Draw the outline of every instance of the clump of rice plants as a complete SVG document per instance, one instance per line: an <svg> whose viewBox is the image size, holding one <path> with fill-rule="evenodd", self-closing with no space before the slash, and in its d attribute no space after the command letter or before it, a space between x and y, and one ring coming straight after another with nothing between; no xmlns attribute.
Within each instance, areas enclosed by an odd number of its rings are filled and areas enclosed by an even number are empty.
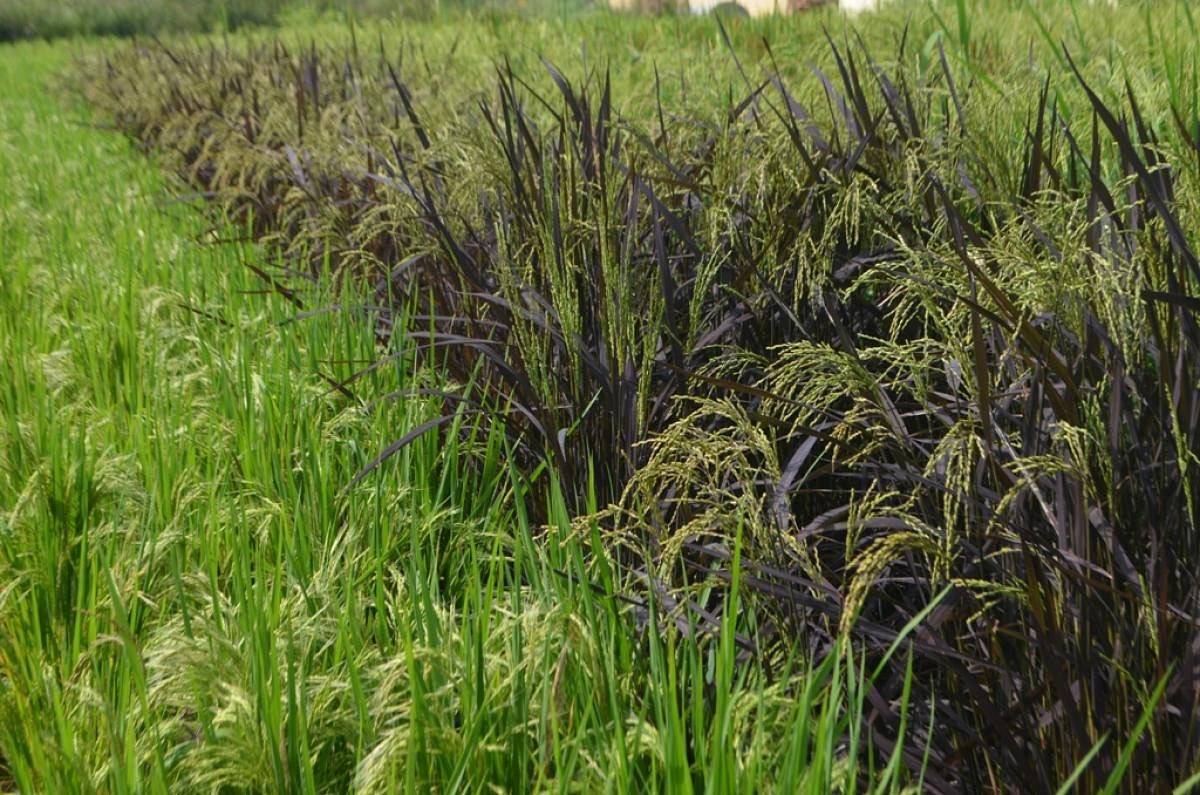
<svg viewBox="0 0 1200 795"><path fill-rule="evenodd" d="M376 332L355 311L368 297L347 282L326 311L299 319L285 295L264 296L255 271L269 267L269 252L244 240L197 247L206 222L181 205L161 206L166 184L118 135L83 124L40 85L72 54L66 47L24 46L0 50L0 208L4 290L0 292L0 355L8 365L0 395L0 791L151 793L238 791L302 793L454 790L668 792L719 790L900 793L912 783L893 757L858 758L866 687L874 673L848 645L822 661L769 672L740 653L753 624L734 583L722 636L711 643L680 626L637 635L622 572L601 565L600 537L573 537L561 499L545 512L552 529L531 522L501 435L472 427L469 412L446 430L447 445L426 434L352 488L344 487L398 428L419 425L441 410L440 400L422 395L365 408L351 391L330 388L375 354ZM406 355L354 383L360 395L443 386L438 372L416 370Z"/></svg>
<svg viewBox="0 0 1200 795"><path fill-rule="evenodd" d="M1113 57L1138 9L1099 13L1094 31L1109 26L1107 53L1078 19L1002 9L962 30L957 48L937 12L885 35L898 11L843 39L792 23L822 51L803 69L765 40L707 25L726 56L707 86L688 96L681 73L655 69L640 87L613 61L576 70L505 60L448 77L458 49L415 47L392 56L357 37L338 50L282 43L135 49L112 55L85 91L134 137L160 150L183 176L286 255L288 268L261 276L300 304L305 283L330 278L373 291L363 315L385 347L415 346L449 378L443 418L400 431L363 474L429 431L446 429L465 406L492 424L542 505L551 494L606 542L591 553L640 579L658 608L702 635L739 619L727 588L736 580L757 621L744 653L784 670L798 652L828 659L850 637L881 672L867 694L866 747L887 753L936 791L1053 790L1068 779L1086 790L1175 785L1196 771L1200 680L1200 535L1196 530L1200 464L1200 269L1195 251L1198 147L1184 79L1195 57L1165 38L1171 97L1149 90L1159 66L1141 61L1117 75ZM919 615L908 658L883 654ZM1021 59L1003 49L1015 20L1029 35ZM1060 50L1054 32L1074 34Z"/></svg>

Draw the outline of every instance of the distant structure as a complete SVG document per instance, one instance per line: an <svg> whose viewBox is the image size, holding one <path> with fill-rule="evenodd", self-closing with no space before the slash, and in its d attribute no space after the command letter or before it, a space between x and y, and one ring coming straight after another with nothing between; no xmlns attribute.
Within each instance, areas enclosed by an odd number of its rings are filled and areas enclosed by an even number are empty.
<svg viewBox="0 0 1200 795"><path fill-rule="evenodd" d="M791 13L821 6L834 5L845 11L853 13L876 9L880 0L608 0L609 6L615 10L650 13L661 13L669 11L687 12L698 14L720 11L743 14L756 17L779 13Z"/></svg>

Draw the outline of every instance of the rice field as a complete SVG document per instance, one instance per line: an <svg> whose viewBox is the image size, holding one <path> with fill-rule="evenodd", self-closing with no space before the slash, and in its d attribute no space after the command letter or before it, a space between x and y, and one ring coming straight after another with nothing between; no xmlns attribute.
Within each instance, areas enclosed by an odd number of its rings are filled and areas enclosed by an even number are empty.
<svg viewBox="0 0 1200 795"><path fill-rule="evenodd" d="M0 792L767 791L836 792L1188 792L1200 785L1200 330L1199 326L1200 95L1194 11L1181 0L1094 7L1069 1L961 0L896 4L850 19L831 8L767 19L495 11L370 21L348 14L214 37L8 45L0 50L0 349L9 371L0 391Z"/></svg>
<svg viewBox="0 0 1200 795"><path fill-rule="evenodd" d="M349 311L299 319L288 300L265 292L254 270L276 265L236 227L213 227L120 136L85 125L86 112L48 89L70 50L23 44L0 54L4 256L0 343L6 363L0 415L0 790L7 792L384 792L438 789L675 791L753 786L817 792L856 780L840 742L862 714L862 675L850 657L772 675L737 661L732 623L720 644L701 646L678 633L642 634L614 586L587 563L591 542L531 527L498 439L481 433L456 445L416 444L351 490L344 488L399 429L436 417L437 405L415 398L364 408L329 386L377 356L373 331ZM439 384L408 360L378 370L359 387L381 392ZM898 791L898 774L879 761L874 791ZM693 698L720 688L714 708L695 710Z"/></svg>

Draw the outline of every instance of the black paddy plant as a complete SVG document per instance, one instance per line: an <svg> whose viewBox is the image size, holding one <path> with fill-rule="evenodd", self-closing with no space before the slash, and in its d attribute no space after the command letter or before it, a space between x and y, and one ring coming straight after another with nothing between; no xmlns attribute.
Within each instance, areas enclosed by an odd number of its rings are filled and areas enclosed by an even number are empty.
<svg viewBox="0 0 1200 795"><path fill-rule="evenodd" d="M1200 503L1200 270L1195 249L1200 153L1193 112L1171 99L1148 108L1133 86L1103 85L1067 51L1053 54L1063 71L1027 81L1023 105L987 99L985 63L899 37L886 63L859 41L828 41L825 61L809 70L780 67L766 43L742 93L708 116L681 109L663 80L629 117L619 113L621 88L603 68L570 77L547 61L535 70L497 61L482 92L444 85L436 70L353 43L340 52L273 44L246 49L149 43L113 54L86 84L87 95L207 197L284 255L286 267L260 276L303 306L306 282L328 278L370 288L362 322L373 322L385 359L409 340L458 387L440 392L446 416L398 433L369 470L422 434L456 428L464 407L506 434L515 464L538 489L556 481L581 530L599 528L633 588L702 633L719 629L737 540L741 539L743 599L758 628L743 649L782 669L794 655L830 655L845 636L884 670L869 693L865 726L876 752L904 743L900 759L934 791L1052 791L1069 778L1082 790L1170 791L1200 765ZM938 596L901 657L881 653ZM367 402L389 397L357 394L355 377L336 388Z"/></svg>

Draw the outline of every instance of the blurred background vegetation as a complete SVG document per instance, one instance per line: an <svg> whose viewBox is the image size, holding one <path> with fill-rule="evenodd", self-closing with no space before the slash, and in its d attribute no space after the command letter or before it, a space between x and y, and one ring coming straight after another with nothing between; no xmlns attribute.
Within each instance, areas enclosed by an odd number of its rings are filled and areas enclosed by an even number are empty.
<svg viewBox="0 0 1200 795"><path fill-rule="evenodd" d="M593 8L593 0L69 0L51 3L40 0L0 0L0 42L30 39L50 39L77 36L128 36L232 30L245 27L296 23L326 17L400 17L424 19L448 12L500 8L513 12L535 14L577 12Z"/></svg>

